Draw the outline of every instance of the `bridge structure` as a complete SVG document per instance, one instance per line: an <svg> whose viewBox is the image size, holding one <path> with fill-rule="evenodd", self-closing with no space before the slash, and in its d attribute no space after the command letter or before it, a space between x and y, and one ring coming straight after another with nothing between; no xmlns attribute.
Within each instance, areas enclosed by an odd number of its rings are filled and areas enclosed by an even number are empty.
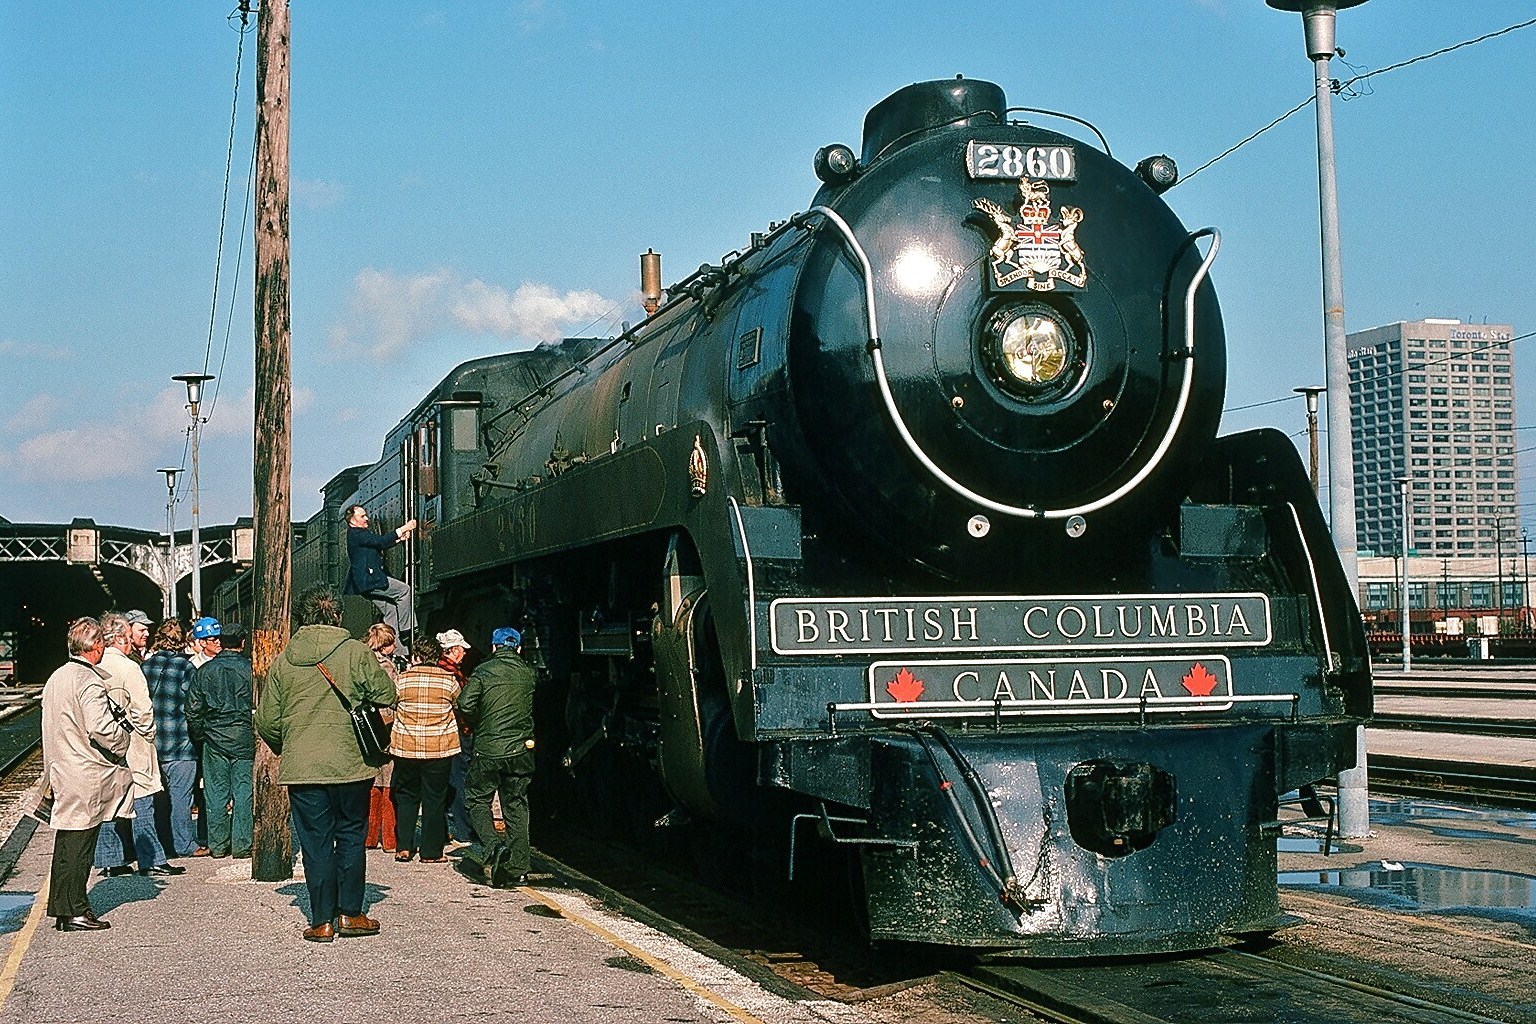
<svg viewBox="0 0 1536 1024"><path fill-rule="evenodd" d="M200 550L193 552L190 531L176 533L174 550L165 533L99 524L88 518L77 518L66 524L21 524L0 520L0 563L48 563L83 566L95 577L108 598L115 598L106 567L118 567L140 575L160 590L162 615L170 616L172 588L190 577L195 563L205 570L221 565L237 569L251 563L254 550L254 530L248 517L231 524L200 524Z"/></svg>
<svg viewBox="0 0 1536 1024"><path fill-rule="evenodd" d="M64 659L67 624L80 615L98 615L104 610L141 609L154 618L169 617L173 587L178 615L185 622L192 616L191 579L194 563L200 566L205 607L219 585L245 572L254 556L254 530L248 517L226 524L200 524L200 549L194 553L189 531L176 531L174 550L165 533L99 523L87 517L64 523L19 523L0 518L0 639L12 653L14 677L21 683L40 682Z"/></svg>

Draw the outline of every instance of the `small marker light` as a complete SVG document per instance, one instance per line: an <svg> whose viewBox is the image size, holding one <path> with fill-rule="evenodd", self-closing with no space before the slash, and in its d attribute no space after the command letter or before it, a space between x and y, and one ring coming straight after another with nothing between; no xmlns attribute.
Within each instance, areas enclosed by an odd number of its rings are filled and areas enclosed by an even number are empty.
<svg viewBox="0 0 1536 1024"><path fill-rule="evenodd" d="M817 152L814 159L815 175L823 182L829 184L841 184L852 178L858 171L857 159L849 147L842 144L835 144L822 147Z"/></svg>
<svg viewBox="0 0 1536 1024"><path fill-rule="evenodd" d="M1157 194L1162 194L1175 185L1178 180L1178 169L1173 159L1165 155L1156 155L1144 159L1138 163L1135 169L1138 176Z"/></svg>

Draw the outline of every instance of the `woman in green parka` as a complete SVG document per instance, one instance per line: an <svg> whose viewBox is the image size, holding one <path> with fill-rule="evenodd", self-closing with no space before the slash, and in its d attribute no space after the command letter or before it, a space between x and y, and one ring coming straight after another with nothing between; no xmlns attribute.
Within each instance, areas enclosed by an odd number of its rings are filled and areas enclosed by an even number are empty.
<svg viewBox="0 0 1536 1024"><path fill-rule="evenodd" d="M378 766L365 762L337 688L354 704L394 705L396 689L369 648L342 628L341 595L329 585L318 585L301 594L295 611L299 629L270 667L256 711L256 731L279 758L278 783L288 787L295 834L302 852L310 904L310 926L302 935L308 941L329 942L336 936L377 935L379 922L364 915L365 873L365 839L370 791Z"/></svg>

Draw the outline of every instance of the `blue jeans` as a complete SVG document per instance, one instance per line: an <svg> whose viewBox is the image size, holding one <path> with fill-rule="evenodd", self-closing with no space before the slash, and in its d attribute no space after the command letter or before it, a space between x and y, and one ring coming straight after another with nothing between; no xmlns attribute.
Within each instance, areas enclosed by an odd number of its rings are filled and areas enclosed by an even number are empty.
<svg viewBox="0 0 1536 1024"><path fill-rule="evenodd" d="M453 757L448 780L451 796L448 812L447 827L455 840L466 843L471 842L474 836L473 824L466 810L465 801L465 785L473 748L473 734L460 733L461 752Z"/></svg>
<svg viewBox="0 0 1536 1024"><path fill-rule="evenodd" d="M161 760L160 768L169 803L169 822L174 856L191 856L197 847L197 831L191 813L197 775L198 761L191 759Z"/></svg>
<svg viewBox="0 0 1536 1024"><path fill-rule="evenodd" d="M366 883L365 837L372 779L366 779L356 782L325 784L295 784L288 786L295 836L302 852L306 884L310 901L310 922L313 927L333 921L338 913L354 916L362 914Z"/></svg>
<svg viewBox="0 0 1536 1024"><path fill-rule="evenodd" d="M167 863L167 857L156 833L154 817L154 796L135 798L133 804L135 816L131 821L131 840L140 870ZM98 832L94 865L104 868L126 865L129 859L120 829L128 820L119 818L105 824Z"/></svg>
<svg viewBox="0 0 1536 1024"><path fill-rule="evenodd" d="M253 831L253 788L254 760L228 757L205 747L203 754L203 766L208 848L213 856L247 857L251 855Z"/></svg>

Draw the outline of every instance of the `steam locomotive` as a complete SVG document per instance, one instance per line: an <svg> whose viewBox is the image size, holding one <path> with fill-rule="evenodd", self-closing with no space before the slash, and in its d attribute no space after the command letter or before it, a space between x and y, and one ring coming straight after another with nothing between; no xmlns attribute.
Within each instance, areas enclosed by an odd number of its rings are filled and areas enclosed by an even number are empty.
<svg viewBox="0 0 1536 1024"><path fill-rule="evenodd" d="M828 145L814 159L821 185L809 207L662 293L653 257L642 257L649 315L615 339L580 338L459 364L387 435L379 461L340 472L295 554L295 588L345 572L341 510L361 502L376 523L420 520L391 570L414 585L424 621L484 638L495 625L522 624L543 672L541 746L559 755L592 801L664 822L690 818L762 846L788 876L829 855L855 866L861 914L871 939L1015 949L1041 957L1194 949L1281 926L1274 873L1280 797L1354 764L1354 737L1372 702L1361 620L1307 477L1289 440L1272 430L1216 437L1225 386L1225 334L1209 272L1220 240L1214 230L1188 231L1159 196L1178 179L1166 156L1124 166L1100 146L1015 118L996 84L958 79L908 85L868 111L860 151Z"/></svg>

